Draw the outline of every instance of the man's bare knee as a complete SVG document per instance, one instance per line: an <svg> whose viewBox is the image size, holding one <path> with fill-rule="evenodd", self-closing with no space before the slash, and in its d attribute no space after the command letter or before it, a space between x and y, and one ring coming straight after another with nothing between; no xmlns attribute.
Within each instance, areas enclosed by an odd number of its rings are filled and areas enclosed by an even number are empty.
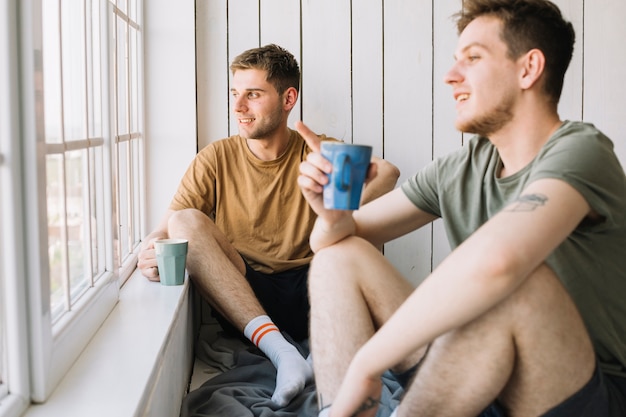
<svg viewBox="0 0 626 417"><path fill-rule="evenodd" d="M176 235L179 230L196 230L201 227L206 228L207 226L207 222L211 222L209 218L202 212L196 209L189 208L191 209L184 209L173 212L168 221L168 230L170 235Z"/></svg>
<svg viewBox="0 0 626 417"><path fill-rule="evenodd" d="M595 366L595 354L584 324L570 296L552 270L546 265L540 265L515 292L483 315L435 340L419 371L411 394L407 395L407 402L424 403L421 392L439 392L436 387L451 394L450 380L455 374L469 376L468 386L457 385L456 398L465 398L468 404L475 400L476 410L481 409L497 397L513 415L538 415L572 395L589 381Z"/></svg>
<svg viewBox="0 0 626 417"><path fill-rule="evenodd" d="M378 250L368 242L358 237L349 237L336 244L318 251L313 258L310 268L309 279L309 284L312 285L334 286L333 281L336 281L337 277L341 277L342 285L350 282L358 286L363 277L368 277L372 274L368 274L363 270L369 268L369 261L375 256L382 256Z"/></svg>
<svg viewBox="0 0 626 417"><path fill-rule="evenodd" d="M188 268L190 270L194 269L195 259L202 264L218 264L222 262L221 256L225 256L227 260L236 267L240 274L245 275L245 264L241 256L232 245L229 240L211 219L201 211L196 209L184 209L172 213L168 222L168 232L171 238L183 238L189 240L189 250L187 262Z"/></svg>
<svg viewBox="0 0 626 417"><path fill-rule="evenodd" d="M318 271L326 271L330 269L334 271L346 269L351 269L353 266L356 267L355 260L363 256L362 255L358 248L361 245L362 239L358 238L346 238L340 242L320 250L316 253L311 263L311 270Z"/></svg>
<svg viewBox="0 0 626 417"><path fill-rule="evenodd" d="M543 264L536 268L517 290L485 316L486 323L492 321L502 327L500 331L509 332L515 353L513 372L498 397L510 410L519 410L513 415L524 415L548 409L564 400L577 391L590 379L595 366L595 356L592 344L584 323L571 297L549 265Z"/></svg>

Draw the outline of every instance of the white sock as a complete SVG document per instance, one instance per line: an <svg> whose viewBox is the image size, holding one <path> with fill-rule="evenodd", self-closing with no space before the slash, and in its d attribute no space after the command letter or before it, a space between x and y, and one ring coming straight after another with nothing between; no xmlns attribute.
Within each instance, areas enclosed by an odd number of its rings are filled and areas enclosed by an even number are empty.
<svg viewBox="0 0 626 417"><path fill-rule="evenodd" d="M276 387L271 400L282 407L286 406L292 399L304 389L306 382L312 378L313 374L311 366L295 347L285 339L276 326L266 314L253 319L245 326L244 335L256 345L270 360L277 370Z"/></svg>

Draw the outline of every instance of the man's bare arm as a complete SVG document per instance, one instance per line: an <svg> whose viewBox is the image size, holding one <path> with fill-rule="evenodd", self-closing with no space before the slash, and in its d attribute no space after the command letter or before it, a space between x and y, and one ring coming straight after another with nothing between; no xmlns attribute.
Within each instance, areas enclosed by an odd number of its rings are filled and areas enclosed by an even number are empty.
<svg viewBox="0 0 626 417"><path fill-rule="evenodd" d="M395 186L400 175L399 169L389 161L376 157L372 157L372 164L375 165L376 176L370 181L364 187L361 199L361 205L365 204L381 196L394 189Z"/></svg>

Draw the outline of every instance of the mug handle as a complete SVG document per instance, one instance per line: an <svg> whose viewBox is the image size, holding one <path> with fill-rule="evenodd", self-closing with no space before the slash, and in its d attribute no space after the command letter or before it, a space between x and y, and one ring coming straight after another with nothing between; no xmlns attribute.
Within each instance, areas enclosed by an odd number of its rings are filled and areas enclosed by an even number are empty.
<svg viewBox="0 0 626 417"><path fill-rule="evenodd" d="M335 157L334 164L336 168L336 174L334 175L335 183L335 187L341 191L348 191L350 187L351 182L352 170L350 158L348 154L344 153L340 153Z"/></svg>

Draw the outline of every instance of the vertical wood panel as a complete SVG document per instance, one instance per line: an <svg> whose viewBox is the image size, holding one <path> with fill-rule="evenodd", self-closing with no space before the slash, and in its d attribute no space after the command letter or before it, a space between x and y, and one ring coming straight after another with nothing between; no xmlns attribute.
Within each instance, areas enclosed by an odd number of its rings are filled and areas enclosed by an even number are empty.
<svg viewBox="0 0 626 417"><path fill-rule="evenodd" d="M622 0L585 0L585 18L584 49L585 53L584 78L584 119L594 124L614 141L617 153L624 167L626 164L626 135L624 131L624 124L626 120L626 107L623 102L626 95L626 85L624 81L626 74L626 48L624 44L626 37L626 30L622 20L626 14L626 2Z"/></svg>
<svg viewBox="0 0 626 417"><path fill-rule="evenodd" d="M261 46L273 43L278 45L286 49L293 54L299 63L301 63L300 30L300 2L292 0L262 0L260 11L260 28ZM301 118L301 112L302 100L299 98L299 103L294 107L289 116L289 126L293 127L294 123ZM279 23L275 20L277 16L280 16Z"/></svg>
<svg viewBox="0 0 626 417"><path fill-rule="evenodd" d="M304 0L302 4L302 56L303 78L302 86L303 112L303 119L316 133L323 133L348 142L352 142L351 119L351 72L350 21L350 0Z"/></svg>
<svg viewBox="0 0 626 417"><path fill-rule="evenodd" d="M418 2L404 0L386 0L384 4L384 115L385 157L397 165L401 171L400 183L429 162L432 158L432 3L424 1ZM429 227L409 234L386 245L385 253L402 274L413 282L418 282L430 272L431 262L431 228Z"/></svg>
<svg viewBox="0 0 626 417"><path fill-rule="evenodd" d="M229 57L228 62L231 63L235 57L246 50L260 46L259 9L259 4L258 0L228 0L228 47ZM229 131L229 135L234 135L238 133L238 127L237 120L230 116ZM229 109L231 97L229 93Z"/></svg>
<svg viewBox="0 0 626 417"><path fill-rule="evenodd" d="M228 135L228 64L235 55L248 48L273 42L289 49L299 60L303 73L300 108L293 112L290 121L302 116L313 129L348 141L372 144L377 152L397 165L402 170L401 183L432 159L462 146L463 136L454 129L455 110L451 87L444 84L442 77L452 64L457 40L456 30L450 17L461 7L462 0L445 1L377 0L361 1L335 0L196 0L198 21L198 126L200 146ZM559 110L562 118L578 120L582 117L595 124L614 140L619 157L626 162L626 140L621 124L626 116L621 100L626 94L626 85L621 81L626 62L626 49L621 44L626 36L626 29L619 20L626 12L626 3L622 0L555 0L566 18L573 22L577 35L573 60L567 74ZM442 224L440 220L429 228L411 234L385 246L385 253L397 268L414 283L419 281L448 254L449 250Z"/></svg>
<svg viewBox="0 0 626 417"><path fill-rule="evenodd" d="M456 115L455 104L452 87L444 82L444 77L454 63L453 57L456 49L458 39L456 26L452 16L459 11L462 5L462 0L440 2L434 9L433 30L434 35L433 42L435 46L433 53L433 66L434 70L433 85L433 159L438 158L461 147L463 143L463 135L454 126ZM433 223L432 264L433 269L451 252L442 219Z"/></svg>
<svg viewBox="0 0 626 417"><path fill-rule="evenodd" d="M566 74L563 90L559 106L559 112L561 119L578 120L582 119L582 97L583 75L583 45L582 41L583 37L583 0L578 0L574 1L570 0L552 0L561 10L564 17L571 22L575 29L577 38L571 63Z"/></svg>
<svg viewBox="0 0 626 417"><path fill-rule="evenodd" d="M352 102L354 142L373 146L373 154L384 158L383 127L383 27L382 0L363 2L359 1L353 2L352 9Z"/></svg>
<svg viewBox="0 0 626 417"><path fill-rule="evenodd" d="M228 56L227 47L228 41L226 1L196 0L196 54L198 133L198 149L202 148L211 142L228 135L229 108L228 103Z"/></svg>

